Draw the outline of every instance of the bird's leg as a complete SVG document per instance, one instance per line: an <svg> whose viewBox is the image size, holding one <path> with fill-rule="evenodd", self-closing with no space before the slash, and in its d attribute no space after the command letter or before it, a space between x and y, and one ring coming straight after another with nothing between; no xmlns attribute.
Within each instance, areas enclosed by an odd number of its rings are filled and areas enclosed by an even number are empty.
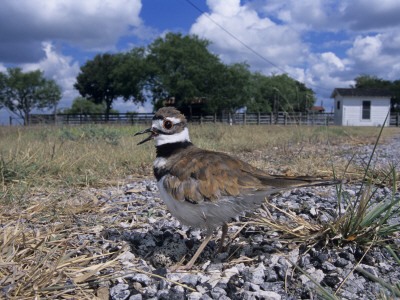
<svg viewBox="0 0 400 300"><path fill-rule="evenodd" d="M226 237L228 229L228 226L225 222L222 227L222 232L220 242L219 241L218 253L222 253L224 241Z"/></svg>
<svg viewBox="0 0 400 300"><path fill-rule="evenodd" d="M170 268L168 269L172 272L178 270L187 270L191 269L195 262L206 246L211 239L213 234L213 230L207 230L207 236L198 249L190 261L184 266L179 266L177 265Z"/></svg>

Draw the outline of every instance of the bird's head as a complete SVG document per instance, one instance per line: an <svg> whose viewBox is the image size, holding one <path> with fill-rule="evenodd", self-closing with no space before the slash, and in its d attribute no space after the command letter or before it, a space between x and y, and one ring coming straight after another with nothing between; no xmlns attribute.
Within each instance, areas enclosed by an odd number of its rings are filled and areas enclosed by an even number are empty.
<svg viewBox="0 0 400 300"><path fill-rule="evenodd" d="M134 136L146 133L152 133L147 138L138 143L139 145L151 140L154 140L155 146L159 146L164 144L180 142L190 141L189 134L187 126L187 121L185 117L180 111L173 107L163 107L158 110L155 114L152 120L152 126L149 128L139 132Z"/></svg>

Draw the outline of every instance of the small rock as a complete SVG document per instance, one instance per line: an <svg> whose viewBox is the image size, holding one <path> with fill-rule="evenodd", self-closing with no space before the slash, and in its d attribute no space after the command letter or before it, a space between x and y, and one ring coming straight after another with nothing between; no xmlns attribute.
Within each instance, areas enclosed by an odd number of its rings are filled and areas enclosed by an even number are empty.
<svg viewBox="0 0 400 300"><path fill-rule="evenodd" d="M307 283L308 282L312 280L309 277L313 278L317 283L319 283L324 279L325 275L322 270L318 269L317 271L315 268L311 268L306 271L309 275L310 276L306 276L305 274L300 275L300 279L301 279L303 284Z"/></svg>
<svg viewBox="0 0 400 300"><path fill-rule="evenodd" d="M192 286L196 286L196 285L198 281L199 276L196 274L188 274L184 276L183 276L181 280L181 283Z"/></svg>
<svg viewBox="0 0 400 300"><path fill-rule="evenodd" d="M167 300L170 299L169 290L165 289L163 290L161 290L157 291L157 299Z"/></svg>
<svg viewBox="0 0 400 300"><path fill-rule="evenodd" d="M144 293L143 293L145 297L150 298L156 296L157 292L158 292L155 286L149 286L144 289Z"/></svg>
<svg viewBox="0 0 400 300"><path fill-rule="evenodd" d="M281 299L281 295L278 294L278 293L270 291L260 291L255 294L257 294L259 299L277 300L279 300Z"/></svg>
<svg viewBox="0 0 400 300"><path fill-rule="evenodd" d="M152 280L150 277L144 274L140 273L136 274L134 274L131 278L132 280L140 283L146 286L149 286L151 284Z"/></svg>
<svg viewBox="0 0 400 300"><path fill-rule="evenodd" d="M322 269L326 271L332 271L336 270L336 267L332 264L331 263L326 261L326 263L325 261L322 265Z"/></svg>
<svg viewBox="0 0 400 300"><path fill-rule="evenodd" d="M348 265L349 261L343 258L339 257L334 263L335 266L340 267L344 267Z"/></svg>
<svg viewBox="0 0 400 300"><path fill-rule="evenodd" d="M142 300L142 295L140 294L137 294L133 295L130 297L129 296L129 300Z"/></svg>
<svg viewBox="0 0 400 300"><path fill-rule="evenodd" d="M264 275L265 267L262 262L255 268L251 268L242 273L245 276L246 280L256 284L260 284L265 281L264 280L265 274Z"/></svg>
<svg viewBox="0 0 400 300"><path fill-rule="evenodd" d="M185 289L181 286L179 285L175 285L170 291L167 299L166 300L172 299L177 300L184 300L185 298Z"/></svg>
<svg viewBox="0 0 400 300"><path fill-rule="evenodd" d="M322 283L327 285L328 286L332 288L335 288L338 283L339 285L339 283L341 280L336 276L327 275L327 277L326 275L322 281Z"/></svg>
<svg viewBox="0 0 400 300"><path fill-rule="evenodd" d="M239 271L237 267L234 267L227 269L223 272L223 276L229 278L233 276L234 275L239 274Z"/></svg>
<svg viewBox="0 0 400 300"><path fill-rule="evenodd" d="M267 282L276 282L278 280L278 276L274 269L272 269L268 268L265 272L265 278Z"/></svg>
<svg viewBox="0 0 400 300"><path fill-rule="evenodd" d="M188 293L187 298L189 300L198 300L202 297L202 293L198 292L193 292L189 294Z"/></svg>
<svg viewBox="0 0 400 300"><path fill-rule="evenodd" d="M217 287L216 287L211 291L211 295L213 299L219 299L222 295L226 295L226 291L224 289Z"/></svg>
<svg viewBox="0 0 400 300"><path fill-rule="evenodd" d="M126 284L121 283L115 286L114 286L110 289L110 293L111 299L120 300L124 300L128 298L130 294L130 291L128 290L129 286L130 285Z"/></svg>

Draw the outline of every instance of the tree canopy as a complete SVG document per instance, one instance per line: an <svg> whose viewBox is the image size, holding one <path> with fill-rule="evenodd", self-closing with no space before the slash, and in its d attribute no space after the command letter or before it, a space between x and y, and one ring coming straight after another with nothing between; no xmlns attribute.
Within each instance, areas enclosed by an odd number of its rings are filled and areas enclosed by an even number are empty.
<svg viewBox="0 0 400 300"><path fill-rule="evenodd" d="M148 47L149 51L147 58L151 71L149 84L153 99L154 105L156 109L165 105L165 100L174 99L175 106L183 112L188 113L192 100L197 98L208 99L213 97L215 93L218 79L211 75L221 69L222 64L217 56L209 52L207 47L210 43L206 40L200 39L196 36L183 36L180 34L169 33L163 38L158 38Z"/></svg>
<svg viewBox="0 0 400 300"><path fill-rule="evenodd" d="M25 125L29 124L30 114L33 109L48 109L55 108L61 98L61 89L54 80L45 78L40 70L23 73L21 68L7 68L7 74L0 73L0 106L6 107L8 110L17 115L24 120Z"/></svg>
<svg viewBox="0 0 400 300"><path fill-rule="evenodd" d="M119 96L114 79L112 75L117 66L118 60L115 55L112 55L107 53L103 55L99 54L95 56L93 60L89 60L80 68L81 70L77 77L77 82L73 85L83 97L90 99L95 103L98 104L105 102L106 106L106 120L108 120L108 116L112 106L113 101Z"/></svg>
<svg viewBox="0 0 400 300"><path fill-rule="evenodd" d="M315 103L314 92L303 84L294 80L285 74L268 77L257 73L252 73L246 63L223 64L219 57L208 50L210 42L195 35L185 35L173 33L169 33L162 37L158 38L146 47L135 47L131 51L124 53L98 55L92 60L87 61L81 68L75 87L83 97L95 103L106 102L106 111L108 115L115 99L120 97L126 101L143 102L150 98L155 110L166 105L173 105L187 115L194 113L210 113L233 112L246 107L249 111L258 112L269 112L273 110L302 111L309 109Z"/></svg>
<svg viewBox="0 0 400 300"><path fill-rule="evenodd" d="M258 73L252 74L251 83L251 96L247 104L248 111L255 112L262 112L264 113L282 111L308 111L315 103L314 92L303 84L293 79L285 74L279 75L275 75L268 77Z"/></svg>
<svg viewBox="0 0 400 300"><path fill-rule="evenodd" d="M380 78L379 77L365 74L359 76L354 79L356 83L354 87L357 88L373 88L386 89L392 91L391 105L391 109L394 113L394 111L400 111L400 80L391 81Z"/></svg>
<svg viewBox="0 0 400 300"><path fill-rule="evenodd" d="M82 97L76 97L73 102L71 108L63 109L59 111L60 113L71 114L82 114L86 115L97 114L104 114L106 111L106 106L104 102L98 104L94 103L94 102ZM111 109L110 113L118 113L118 111Z"/></svg>
<svg viewBox="0 0 400 300"><path fill-rule="evenodd" d="M143 103L145 99L142 94L144 85L148 74L146 67L144 52L144 48L133 48L129 53L124 53L96 55L93 60L89 60L80 68L81 70L77 77L77 80L74 86L82 96L96 104L100 104L104 102L106 107L106 120L108 120L109 113L111 112L113 101L120 97L126 101L130 100Z"/></svg>

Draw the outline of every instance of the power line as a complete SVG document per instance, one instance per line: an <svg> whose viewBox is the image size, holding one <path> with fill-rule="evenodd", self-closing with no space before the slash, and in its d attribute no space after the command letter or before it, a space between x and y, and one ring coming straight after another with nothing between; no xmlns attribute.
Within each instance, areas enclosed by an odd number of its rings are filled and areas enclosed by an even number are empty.
<svg viewBox="0 0 400 300"><path fill-rule="evenodd" d="M211 18L211 16L192 2L191 0L184 0L190 5L208 18L208 19L222 30L231 37L238 42L247 49L260 58L271 65L284 73L291 75L293 75L286 71L281 67L271 61L255 50L237 37L217 22ZM331 89L325 88L309 83L309 85L315 87L316 89L320 89L328 91L331 91ZM293 27L292 30L294 30Z"/></svg>

